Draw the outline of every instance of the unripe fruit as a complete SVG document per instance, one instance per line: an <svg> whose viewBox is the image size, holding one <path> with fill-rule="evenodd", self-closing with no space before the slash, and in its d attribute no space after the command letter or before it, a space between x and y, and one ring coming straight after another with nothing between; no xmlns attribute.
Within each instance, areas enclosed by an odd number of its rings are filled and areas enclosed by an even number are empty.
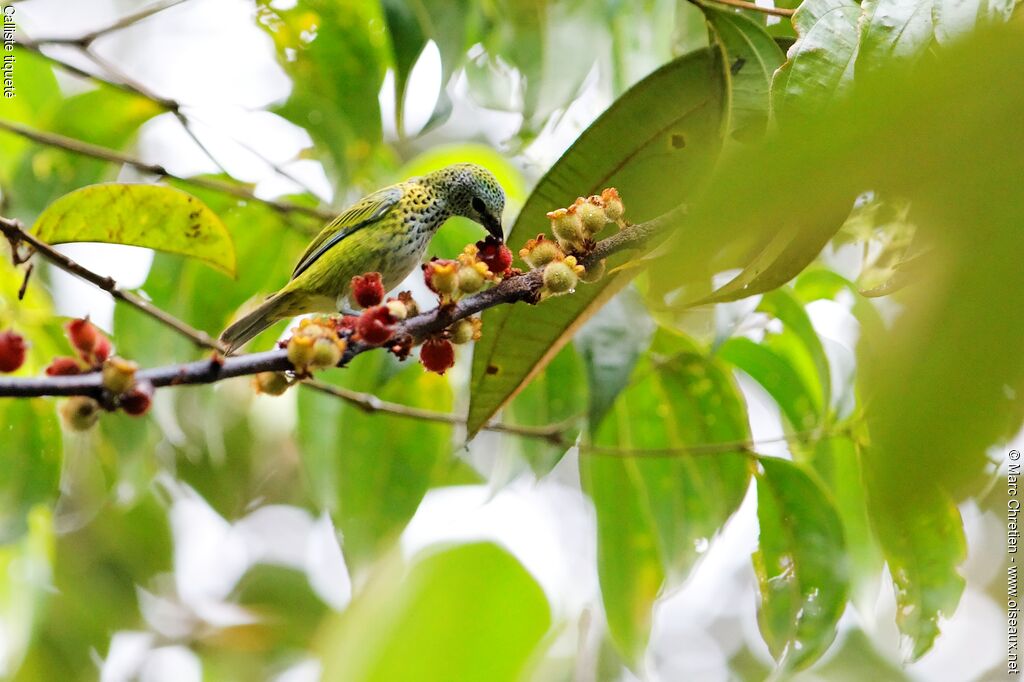
<svg viewBox="0 0 1024 682"><path fill-rule="evenodd" d="M578 212L562 208L546 214L551 221L552 232L561 245L569 250L576 250L582 246L585 236L582 220Z"/></svg>
<svg viewBox="0 0 1024 682"><path fill-rule="evenodd" d="M458 277L457 273L459 262L450 260L434 260L424 264L425 280L428 287L434 292L443 296L450 296L455 293L458 287Z"/></svg>
<svg viewBox="0 0 1024 682"><path fill-rule="evenodd" d="M342 343L329 338L322 337L315 340L313 347L313 356L310 363L311 368L326 368L336 366L341 359L342 355Z"/></svg>
<svg viewBox="0 0 1024 682"><path fill-rule="evenodd" d="M82 367L77 359L69 357L56 357L51 362L49 366L45 369L45 373L50 376L73 375L82 373Z"/></svg>
<svg viewBox="0 0 1024 682"><path fill-rule="evenodd" d="M357 334L362 341L370 345L380 345L390 340L393 330L394 320L391 316L387 306L375 306L364 311L360 317L357 326Z"/></svg>
<svg viewBox="0 0 1024 682"><path fill-rule="evenodd" d="M471 294L480 290L484 284L484 277L474 266L461 266L458 271L458 288L462 293Z"/></svg>
<svg viewBox="0 0 1024 682"><path fill-rule="evenodd" d="M0 333L0 372L13 372L20 368L24 362L27 348L23 338L12 330Z"/></svg>
<svg viewBox="0 0 1024 682"><path fill-rule="evenodd" d="M253 387L256 392L273 396L277 396L281 395L289 388L290 384L286 375L281 372L262 372L255 375L252 380Z"/></svg>
<svg viewBox="0 0 1024 682"><path fill-rule="evenodd" d="M481 320L478 318L465 318L454 323L449 329L449 336L452 343L457 344L464 344L480 338Z"/></svg>
<svg viewBox="0 0 1024 682"><path fill-rule="evenodd" d="M371 307L380 304L384 298L385 292L380 273L374 272L359 276L353 277L351 281L351 287L352 297L359 306L365 308Z"/></svg>
<svg viewBox="0 0 1024 682"><path fill-rule="evenodd" d="M567 293L573 290L577 284L578 280L578 276L572 267L563 261L553 261L545 267L543 275L543 284L546 291L553 295L557 295Z"/></svg>
<svg viewBox="0 0 1024 682"><path fill-rule="evenodd" d="M538 268L543 267L554 260L562 258L564 255L559 247L554 241L547 239L541 234L536 239L532 239L528 241L526 246L520 251L520 256L531 268Z"/></svg>
<svg viewBox="0 0 1024 682"><path fill-rule="evenodd" d="M394 319L400 321L405 320L409 313L407 305L401 299L392 299L385 304L389 312Z"/></svg>
<svg viewBox="0 0 1024 682"><path fill-rule="evenodd" d="M120 395L128 391L135 382L135 374L138 369L137 363L117 357L113 357L105 361L102 368L102 379L104 388L114 395Z"/></svg>
<svg viewBox="0 0 1024 682"><path fill-rule="evenodd" d="M609 222L618 222L624 217L624 206L618 192L615 188L607 188L601 192L601 198L604 203L604 210L605 216Z"/></svg>
<svg viewBox="0 0 1024 682"><path fill-rule="evenodd" d="M315 339L310 336L305 336L296 334L288 341L287 350L287 356L289 361L297 371L304 372L312 360L314 352L313 347Z"/></svg>
<svg viewBox="0 0 1024 682"><path fill-rule="evenodd" d="M76 431L87 431L98 421L100 409L99 404L91 398L83 396L72 396L59 408L66 427Z"/></svg>
<svg viewBox="0 0 1024 682"><path fill-rule="evenodd" d="M449 369L454 366L454 348L451 342L446 339L433 338L427 340L422 346L420 352L420 358L421 362L427 370L443 375Z"/></svg>
<svg viewBox="0 0 1024 682"><path fill-rule="evenodd" d="M603 207L588 200L575 205L576 211L580 218L584 229L589 235L593 236L602 230L607 222Z"/></svg>
<svg viewBox="0 0 1024 682"><path fill-rule="evenodd" d="M152 403L152 398L155 391L153 385L149 382L144 381L137 384L120 399L120 404L123 411L128 414L134 416L140 416L148 412Z"/></svg>
<svg viewBox="0 0 1024 682"><path fill-rule="evenodd" d="M507 271L511 265L513 258L511 250L504 244L492 236L488 236L487 238L476 243L478 250L478 259L485 264L490 272L495 275L500 275Z"/></svg>

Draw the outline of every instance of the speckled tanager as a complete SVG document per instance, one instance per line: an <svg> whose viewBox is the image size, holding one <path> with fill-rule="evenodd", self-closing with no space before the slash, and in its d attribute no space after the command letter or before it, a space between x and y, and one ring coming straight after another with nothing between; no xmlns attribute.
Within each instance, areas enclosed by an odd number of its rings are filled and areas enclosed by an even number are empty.
<svg viewBox="0 0 1024 682"><path fill-rule="evenodd" d="M352 277L371 272L380 272L385 290L393 289L421 262L430 239L446 220L453 215L464 216L478 223L499 240L503 238L501 222L506 196L493 174L482 166L466 163L452 165L421 177L415 177L372 193L348 208L327 225L301 255L288 284L254 310L232 324L221 334L221 341L231 350L236 349L278 320L312 312L332 312L346 308Z"/></svg>

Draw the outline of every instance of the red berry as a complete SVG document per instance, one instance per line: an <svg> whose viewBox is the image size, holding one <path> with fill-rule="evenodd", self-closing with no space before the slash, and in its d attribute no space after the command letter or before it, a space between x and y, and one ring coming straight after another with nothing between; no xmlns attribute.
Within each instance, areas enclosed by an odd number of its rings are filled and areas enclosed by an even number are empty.
<svg viewBox="0 0 1024 682"><path fill-rule="evenodd" d="M105 335L100 334L94 347L91 354L91 359L94 365L99 365L109 358L112 348L110 341Z"/></svg>
<svg viewBox="0 0 1024 682"><path fill-rule="evenodd" d="M422 346L420 352L420 358L421 362L427 370L443 375L449 369L454 366L454 348L451 342L446 339L433 338L427 340Z"/></svg>
<svg viewBox="0 0 1024 682"><path fill-rule="evenodd" d="M367 308L378 305L382 302L385 294L382 279L380 273L373 272L360 276L353 277L351 281L351 290L352 296L357 304L363 308Z"/></svg>
<svg viewBox="0 0 1024 682"><path fill-rule="evenodd" d="M82 371L82 367L77 359L69 357L56 357L51 362L49 366L45 369L45 373L50 376L71 375L80 374Z"/></svg>
<svg viewBox="0 0 1024 682"><path fill-rule="evenodd" d="M101 334L93 324L86 318L71 320L65 327L68 338L75 349L79 351L84 357L92 352Z"/></svg>
<svg viewBox="0 0 1024 682"><path fill-rule="evenodd" d="M513 255L510 249L502 242L492 236L488 236L487 238L476 243L478 250L478 258L487 265L490 272L494 274L502 274L510 267L513 259Z"/></svg>
<svg viewBox="0 0 1024 682"><path fill-rule="evenodd" d="M27 346L23 338L18 334L11 330L1 333L0 336L0 372L12 372L17 370L24 363Z"/></svg>
<svg viewBox="0 0 1024 682"><path fill-rule="evenodd" d="M144 381L138 383L129 391L121 397L120 402L121 407L125 413L134 416L140 416L146 413L149 409L151 405L153 395L155 390L152 384Z"/></svg>
<svg viewBox="0 0 1024 682"><path fill-rule="evenodd" d="M380 345L388 341L392 337L394 320L387 306L375 306L365 310L360 317L357 324L357 334L362 341L370 345Z"/></svg>

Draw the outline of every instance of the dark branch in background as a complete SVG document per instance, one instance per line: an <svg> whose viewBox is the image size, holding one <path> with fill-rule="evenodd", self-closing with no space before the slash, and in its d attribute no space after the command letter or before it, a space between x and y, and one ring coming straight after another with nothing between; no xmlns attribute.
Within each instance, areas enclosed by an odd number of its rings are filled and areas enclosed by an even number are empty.
<svg viewBox="0 0 1024 682"><path fill-rule="evenodd" d="M792 17L795 12L794 9L770 7L764 7L745 0L710 0L711 2L728 6L762 13L774 16L785 17Z"/></svg>
<svg viewBox="0 0 1024 682"><path fill-rule="evenodd" d="M76 154L110 162L126 164L142 172L178 181L191 186L218 192L249 201L259 202L285 214L300 213L327 220L333 218L335 214L329 210L304 206L287 202L259 198L244 187L208 178L196 177L185 177L174 175L158 164L148 163L125 153L49 132L36 130L20 124L0 119L0 130L5 130L41 144L62 149Z"/></svg>
<svg viewBox="0 0 1024 682"><path fill-rule="evenodd" d="M145 7L134 13L124 16L108 26L95 30L78 37L67 38L59 37L41 39L34 41L39 44L71 45L87 49L95 40L104 35L127 28L158 13L184 3L189 0L165 0Z"/></svg>
<svg viewBox="0 0 1024 682"><path fill-rule="evenodd" d="M537 301L542 285L542 270L538 269L505 280L488 290L466 297L454 304L433 309L410 318L396 325L393 338L411 338L414 344L440 333L454 322L500 304ZM286 350L277 349L260 353L226 357L217 356L195 362L141 370L136 374L139 380L149 381L156 387L211 383L230 378L270 371L287 371L292 369ZM0 229L15 244L24 240L57 266L90 282L155 318L204 347L218 349L218 344L205 333L192 328L132 293L119 289L113 280L93 273L24 231L16 220L0 219ZM20 397L84 395L103 400L102 378L98 372L83 375L9 379L0 379L0 396ZM684 214L685 210L681 207L652 221L627 227L615 235L597 243L593 251L581 260L585 268L620 251L640 247ZM340 364L345 365L358 354L378 348L351 339Z"/></svg>
<svg viewBox="0 0 1024 682"><path fill-rule="evenodd" d="M226 174L230 175L195 133L190 119L182 110L187 107L178 101L158 95L143 84L129 77L108 60L91 49L91 43L97 38L108 33L125 28L164 9L180 4L187 0L177 0L140 11L135 15L128 16L106 28L80 37L43 39L39 40L19 39L16 44L20 47L33 52L59 68L75 75L149 100L162 109L173 114L185 132L208 158ZM74 47L96 66L114 78L107 78L63 61L43 52L41 48L48 45L61 45ZM315 194L310 187L298 178L245 143L228 136L233 141L281 176L294 183L311 194ZM310 214L326 220L333 218L334 213L326 209L313 208L281 202L264 202L286 212L296 211Z"/></svg>

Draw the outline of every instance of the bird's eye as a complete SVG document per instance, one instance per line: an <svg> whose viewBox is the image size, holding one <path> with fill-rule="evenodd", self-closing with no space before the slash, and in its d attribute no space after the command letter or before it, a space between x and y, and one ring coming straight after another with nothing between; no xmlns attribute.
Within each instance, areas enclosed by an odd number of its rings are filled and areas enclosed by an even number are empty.
<svg viewBox="0 0 1024 682"><path fill-rule="evenodd" d="M477 212L481 214L485 213L485 205L483 201L478 197L473 197L471 203L473 209Z"/></svg>

